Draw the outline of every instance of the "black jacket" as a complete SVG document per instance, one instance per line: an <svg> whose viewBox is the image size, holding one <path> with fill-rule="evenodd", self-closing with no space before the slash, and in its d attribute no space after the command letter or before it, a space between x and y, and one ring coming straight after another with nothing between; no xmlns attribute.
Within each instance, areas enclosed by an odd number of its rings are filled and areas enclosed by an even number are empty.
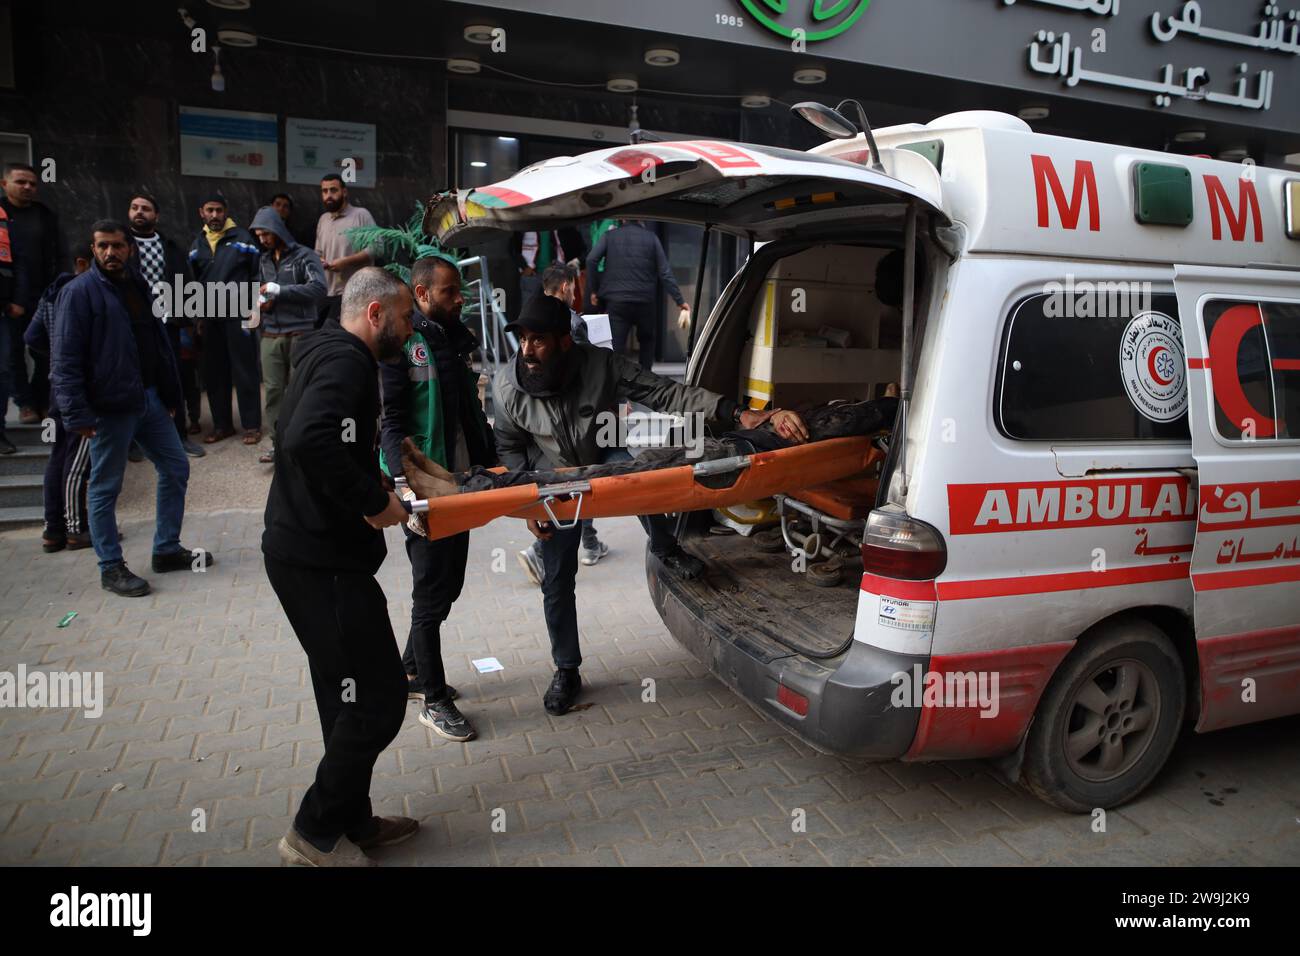
<svg viewBox="0 0 1300 956"><path fill-rule="evenodd" d="M259 262L262 247L245 228L234 225L217 241L215 252L210 246L206 235L202 230L192 243L188 256L195 278L202 283L224 282L260 283Z"/></svg>
<svg viewBox="0 0 1300 956"><path fill-rule="evenodd" d="M187 251L176 241L158 232L163 244L164 266L162 281L173 287L173 303L175 299L175 284L179 281L182 286L182 303L184 292L184 283L194 281L195 277ZM173 310L181 314L165 316L164 321L172 338L176 338L179 327L193 325L193 319L185 317L183 309L178 308ZM129 266L136 274L140 274L138 247L133 243Z"/></svg>
<svg viewBox="0 0 1300 956"><path fill-rule="evenodd" d="M50 352L50 329L55 313L55 306L59 292L75 277L73 273L64 273L59 275L45 291L41 298L24 334L24 341L33 354L48 359ZM57 398L55 390L50 388L49 416L58 417Z"/></svg>
<svg viewBox="0 0 1300 956"><path fill-rule="evenodd" d="M271 558L302 567L374 574L387 554L382 531L371 528L363 518L383 511L388 502L375 455L376 426L379 410L377 362L363 341L337 324L330 323L298 340L291 357L292 372L277 422L274 473L264 517L263 553Z"/></svg>
<svg viewBox="0 0 1300 956"><path fill-rule="evenodd" d="M26 319L33 314L43 292L57 276L60 244L58 221L56 215L39 201L22 208L15 207L6 197L0 195L0 203L7 213L13 260L13 288L8 300L24 308Z"/></svg>
<svg viewBox="0 0 1300 956"><path fill-rule="evenodd" d="M658 283L662 281L667 292L680 308L685 302L658 238L650 231L634 222L607 231L602 235L588 256L591 291L604 301L653 303ZM603 272L598 268L602 259L606 263Z"/></svg>
<svg viewBox="0 0 1300 956"><path fill-rule="evenodd" d="M477 377L468 363L468 357L477 347L477 341L469 330L458 323L449 329L416 310L412 317L414 329L422 335L432 351L432 366L436 371L443 425L443 445L449 457L456 446L457 431L463 431L471 465L494 466L497 462L494 436L477 396ZM412 434L407 417L409 405L416 391L415 377L419 372L411 361L408 350L401 363L381 364L380 375L383 408L381 436L382 451L390 473L402 475L400 448L402 439Z"/></svg>

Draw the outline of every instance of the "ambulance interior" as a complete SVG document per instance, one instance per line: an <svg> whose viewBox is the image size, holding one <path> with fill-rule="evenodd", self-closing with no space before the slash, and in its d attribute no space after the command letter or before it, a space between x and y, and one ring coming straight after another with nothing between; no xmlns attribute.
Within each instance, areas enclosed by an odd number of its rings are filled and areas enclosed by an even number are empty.
<svg viewBox="0 0 1300 956"><path fill-rule="evenodd" d="M745 283L728 299L718 329L702 351L695 382L732 396L749 408L792 408L838 400L858 401L895 395L901 374L903 254L898 235L867 239L775 243L759 248L741 280ZM813 656L835 656L851 641L861 574L861 528L876 499L890 436L886 432L875 439L881 460L864 472L827 484L721 512L699 523L729 526L736 534L704 534L691 538L691 550L706 562L710 572L692 586L696 599L712 604L715 614L777 646ZM915 290L917 316L925 316L929 297L923 280L926 269L918 263ZM799 546L809 556L803 568L794 568L789 545Z"/></svg>

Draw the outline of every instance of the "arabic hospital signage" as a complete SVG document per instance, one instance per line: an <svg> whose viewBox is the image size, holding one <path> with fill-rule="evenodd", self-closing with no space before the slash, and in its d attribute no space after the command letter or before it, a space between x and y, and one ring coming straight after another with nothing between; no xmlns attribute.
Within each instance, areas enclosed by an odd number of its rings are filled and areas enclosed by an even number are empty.
<svg viewBox="0 0 1300 956"><path fill-rule="evenodd" d="M286 138L286 182L316 185L326 173L342 173L348 185L374 188L376 180L376 125L368 124L287 117L285 126ZM350 169L352 179L346 176Z"/></svg>
<svg viewBox="0 0 1300 956"><path fill-rule="evenodd" d="M923 76L1086 100L1092 103L1165 112L1193 121L1227 123L1266 130L1300 134L1300 43L1300 0L1199 0L868 0L641 0L547 0L546 11L552 16L642 31L666 39L675 36L733 43L787 54L791 69L818 64L830 74L826 84L807 88L814 98L823 89L867 99L908 99L907 89L881 90L847 88L836 63L853 62ZM536 14L536 0L472 0L474 6ZM679 70L695 65L686 50ZM648 82L647 68L637 63L640 80ZM780 96L786 89L755 90ZM799 44L791 35L802 30Z"/></svg>
<svg viewBox="0 0 1300 956"><path fill-rule="evenodd" d="M278 126L276 114L209 109L179 106L180 155L182 175L274 181L279 179Z"/></svg>

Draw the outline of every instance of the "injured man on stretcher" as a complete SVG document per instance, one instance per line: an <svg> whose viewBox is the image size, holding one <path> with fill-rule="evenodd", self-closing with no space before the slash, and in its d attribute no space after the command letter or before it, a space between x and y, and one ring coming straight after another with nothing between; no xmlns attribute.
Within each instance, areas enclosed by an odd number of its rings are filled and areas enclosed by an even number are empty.
<svg viewBox="0 0 1300 956"><path fill-rule="evenodd" d="M800 410L781 409L759 427L728 431L719 438L704 438L702 453L683 447L648 449L633 459L559 470L534 470L494 471L477 466L468 471L452 473L425 457L408 437L402 444L402 457L407 483L417 497L429 500L462 493L470 493L534 484L547 485L619 476L779 450L801 444L854 436L871 436L893 426L899 399L889 397L855 402L828 402Z"/></svg>

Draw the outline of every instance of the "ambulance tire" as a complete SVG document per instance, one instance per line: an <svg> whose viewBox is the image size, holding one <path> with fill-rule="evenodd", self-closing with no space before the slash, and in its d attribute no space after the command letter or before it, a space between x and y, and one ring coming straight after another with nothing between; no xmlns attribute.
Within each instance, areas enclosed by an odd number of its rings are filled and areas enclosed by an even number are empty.
<svg viewBox="0 0 1300 956"><path fill-rule="evenodd" d="M1063 810L1082 813L1119 806L1136 797L1154 780L1170 756L1182 727L1186 701L1184 670L1178 654L1167 635L1148 621L1132 618L1107 623L1082 640L1057 669L1041 699L1026 741L1021 783L1037 797ZM1099 738L1124 741L1124 752L1116 771L1100 767L1100 748L1071 762L1066 751L1067 734L1078 736L1095 720ZM1099 692L1105 696L1104 717L1080 701L1086 694L1100 704ZM1121 674L1137 679L1134 691L1126 692L1118 684ZM1151 718L1145 728L1139 725L1143 712Z"/></svg>

